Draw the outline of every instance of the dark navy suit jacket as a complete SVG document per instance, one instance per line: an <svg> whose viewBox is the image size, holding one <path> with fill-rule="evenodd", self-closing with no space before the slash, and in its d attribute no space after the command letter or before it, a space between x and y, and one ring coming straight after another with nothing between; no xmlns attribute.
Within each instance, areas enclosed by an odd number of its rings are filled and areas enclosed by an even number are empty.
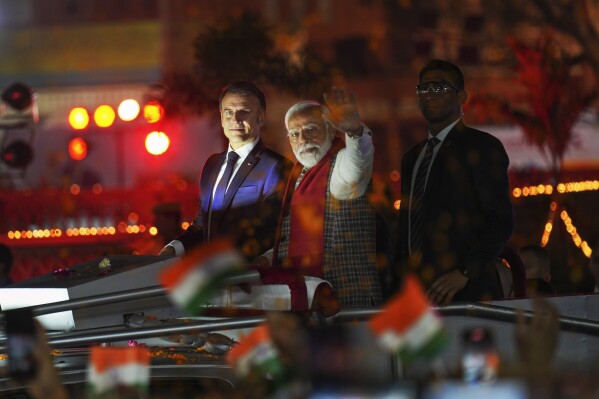
<svg viewBox="0 0 599 399"><path fill-rule="evenodd" d="M279 154L266 148L260 140L245 159L229 185L221 211L212 211L210 232L208 238L208 220L213 188L220 169L226 158L226 152L215 154L209 157L204 166L200 179L199 209L193 222L189 227L178 239L187 251L196 245L219 236L229 237L249 261L273 246L276 225L280 212L286 181L292 166L291 162Z"/></svg>
<svg viewBox="0 0 599 399"><path fill-rule="evenodd" d="M398 275L410 270L418 274L427 288L439 276L456 268L468 276L469 281L465 288L456 294L453 301L475 301L501 297L501 288L494 262L511 235L513 227L513 215L507 171L509 160L502 143L492 135L466 126L461 120L453 128L442 143L432 163L423 199L421 216L423 249L422 260L410 259L408 243L410 191L415 163L426 142L421 142L403 156L401 168L401 181L402 199L400 208L399 245L395 257L399 259Z"/></svg>

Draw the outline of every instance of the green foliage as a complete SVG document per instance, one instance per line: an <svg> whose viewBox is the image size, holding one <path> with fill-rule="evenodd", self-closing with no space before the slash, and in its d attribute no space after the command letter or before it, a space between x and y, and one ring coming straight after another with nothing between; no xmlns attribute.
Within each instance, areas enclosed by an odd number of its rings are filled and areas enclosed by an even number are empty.
<svg viewBox="0 0 599 399"><path fill-rule="evenodd" d="M305 98L317 98L329 87L330 76L329 67L304 49L294 54L277 47L274 29L256 15L245 11L240 17L225 19L209 26L194 39L193 46L195 59L197 64L192 72L166 75L154 88L154 97L163 103L167 115L180 116L210 112L216 108L219 89L229 83L240 80L249 80L263 87L271 86L281 91Z"/></svg>

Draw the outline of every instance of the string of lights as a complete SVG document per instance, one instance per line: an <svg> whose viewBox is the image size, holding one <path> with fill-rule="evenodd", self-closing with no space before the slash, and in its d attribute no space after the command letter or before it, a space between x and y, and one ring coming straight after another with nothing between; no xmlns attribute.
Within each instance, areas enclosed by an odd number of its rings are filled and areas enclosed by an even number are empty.
<svg viewBox="0 0 599 399"><path fill-rule="evenodd" d="M592 255L592 250L587 242L581 237L573 223L571 218L565 208L562 205L560 214L560 218L563 222L566 228L566 231L570 234L575 245L580 248L584 255L588 258ZM541 240L541 246L544 247L548 244L553 227L555 216L558 209L558 206L556 202L551 202L550 206L550 210Z"/></svg>
<svg viewBox="0 0 599 399"><path fill-rule="evenodd" d="M587 180L587 181L559 183L554 187L554 186L547 184L542 184L531 186L517 187L513 189L512 194L514 198L541 195L552 195L555 189L560 194L566 193L592 191L596 191L599 190L599 180Z"/></svg>
<svg viewBox="0 0 599 399"><path fill-rule="evenodd" d="M67 228L63 233L63 229L58 228L48 229L18 230L9 231L6 235L9 240L32 239L36 239L57 238L65 235L69 237L86 236L113 236L117 234L133 234L148 233L153 236L157 235L158 231L156 227L152 226L148 228L142 224L128 225L123 221L115 228L114 226L94 227L79 227ZM182 229L185 230L189 225L188 221L181 224Z"/></svg>
<svg viewBox="0 0 599 399"><path fill-rule="evenodd" d="M570 234L575 245L580 248L586 257L590 258L592 250L586 241L584 241L578 233L576 228L572 222L570 217L564 208L560 213L560 217L564 223L569 234Z"/></svg>
<svg viewBox="0 0 599 399"><path fill-rule="evenodd" d="M553 228L553 224L555 216L555 213L557 209L557 203L553 201L550 205L550 211L548 217L547 222L545 226L541 240L541 246L544 247L548 244L551 232Z"/></svg>

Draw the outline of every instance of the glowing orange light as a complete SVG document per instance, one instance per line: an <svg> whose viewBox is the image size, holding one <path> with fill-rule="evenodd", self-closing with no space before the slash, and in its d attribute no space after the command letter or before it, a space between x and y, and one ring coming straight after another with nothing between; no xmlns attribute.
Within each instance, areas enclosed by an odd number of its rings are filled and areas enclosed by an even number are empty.
<svg viewBox="0 0 599 399"><path fill-rule="evenodd" d="M158 122L163 119L164 114L164 110L162 106L159 102L155 101L150 101L144 105L144 111L143 109L144 117L148 123L154 123Z"/></svg>
<svg viewBox="0 0 599 399"><path fill-rule="evenodd" d="M86 128L89 124L89 115L88 111L84 108L80 107L74 107L69 113L68 120L69 124L73 129L77 130L81 130Z"/></svg>
<svg viewBox="0 0 599 399"><path fill-rule="evenodd" d="M72 195L78 195L80 192L80 186L77 184L72 184L70 188L70 191Z"/></svg>
<svg viewBox="0 0 599 399"><path fill-rule="evenodd" d="M189 222L183 222L181 225L181 226L183 230L187 230L187 229L189 226L190 225Z"/></svg>
<svg viewBox="0 0 599 399"><path fill-rule="evenodd" d="M130 212L128 216L128 222L131 224L136 224L139 220L139 215L135 212Z"/></svg>
<svg viewBox="0 0 599 399"><path fill-rule="evenodd" d="M570 183L561 183L557 185L558 191L558 192L563 193L568 192L568 184Z"/></svg>
<svg viewBox="0 0 599 399"><path fill-rule="evenodd" d="M149 230L149 234L153 236L157 235L158 231L156 227L152 226Z"/></svg>
<svg viewBox="0 0 599 399"><path fill-rule="evenodd" d="M150 154L155 155L160 155L166 152L170 145L170 140L168 136L163 132L159 132L155 131L148 134L145 140L145 145L146 149Z"/></svg>
<svg viewBox="0 0 599 399"><path fill-rule="evenodd" d="M127 99L122 101L118 107L117 112L120 119L124 121L131 121L137 118L140 112L140 105L136 100L132 99Z"/></svg>
<svg viewBox="0 0 599 399"><path fill-rule="evenodd" d="M106 128L111 126L114 122L116 116L114 110L111 106L107 105L100 105L94 112L94 120L97 126L102 128Z"/></svg>
<svg viewBox="0 0 599 399"><path fill-rule="evenodd" d="M589 259L592 253L592 250L586 241L583 241L581 244L581 248L584 254Z"/></svg>
<svg viewBox="0 0 599 399"><path fill-rule="evenodd" d="M398 210L400 209L401 201L402 200L396 200L394 203L394 207L397 211Z"/></svg>
<svg viewBox="0 0 599 399"><path fill-rule="evenodd" d="M87 155L88 150L86 141L80 137L75 137L69 141L68 146L68 150L70 157L74 160L79 161L84 159Z"/></svg>

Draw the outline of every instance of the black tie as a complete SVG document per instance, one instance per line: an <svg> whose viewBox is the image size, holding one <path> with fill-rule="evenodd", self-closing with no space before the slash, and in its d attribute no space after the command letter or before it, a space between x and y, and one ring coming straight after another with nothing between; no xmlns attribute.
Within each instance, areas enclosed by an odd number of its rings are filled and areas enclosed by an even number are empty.
<svg viewBox="0 0 599 399"><path fill-rule="evenodd" d="M414 184L411 200L410 225L410 243L411 253L413 253L417 250L420 250L422 243L422 224L421 226L422 199L424 195L428 171L432 159L434 147L441 141L435 137L428 140L425 154L418 168Z"/></svg>
<svg viewBox="0 0 599 399"><path fill-rule="evenodd" d="M240 156L235 151L230 151L227 155L226 166L223 174L216 188L212 204L212 211L218 211L222 208L228 184L233 172L236 163Z"/></svg>

